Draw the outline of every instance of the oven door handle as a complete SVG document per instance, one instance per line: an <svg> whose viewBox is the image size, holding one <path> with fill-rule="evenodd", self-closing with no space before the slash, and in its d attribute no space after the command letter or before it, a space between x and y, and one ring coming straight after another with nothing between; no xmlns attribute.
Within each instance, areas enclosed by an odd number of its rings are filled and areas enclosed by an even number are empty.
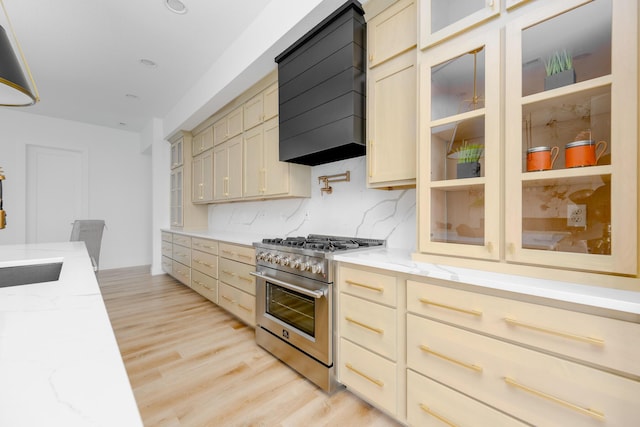
<svg viewBox="0 0 640 427"><path fill-rule="evenodd" d="M257 272L250 272L248 273L258 278L262 278L267 280L275 284L293 291L318 299L325 297L325 292L321 290L311 290L295 285L273 278L268 276L263 273Z"/></svg>

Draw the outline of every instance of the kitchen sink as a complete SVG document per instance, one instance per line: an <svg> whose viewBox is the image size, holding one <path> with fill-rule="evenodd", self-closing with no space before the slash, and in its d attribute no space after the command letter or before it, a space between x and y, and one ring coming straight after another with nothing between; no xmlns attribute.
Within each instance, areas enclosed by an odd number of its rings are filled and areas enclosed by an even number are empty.
<svg viewBox="0 0 640 427"><path fill-rule="evenodd" d="M53 282L58 281L63 262L52 262L36 264L0 267L0 288L5 287L16 286L47 282Z"/></svg>

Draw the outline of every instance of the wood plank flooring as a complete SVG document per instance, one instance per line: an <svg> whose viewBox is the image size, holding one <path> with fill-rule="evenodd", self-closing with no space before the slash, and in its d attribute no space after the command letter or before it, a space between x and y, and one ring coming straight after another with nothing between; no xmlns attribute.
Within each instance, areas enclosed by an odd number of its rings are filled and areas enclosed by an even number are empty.
<svg viewBox="0 0 640 427"><path fill-rule="evenodd" d="M395 421L345 390L329 396L255 344L253 330L219 307L167 275L150 276L147 266L123 269L99 271L98 278L105 303L144 424L148 427L258 426L325 426L374 427L399 426Z"/></svg>

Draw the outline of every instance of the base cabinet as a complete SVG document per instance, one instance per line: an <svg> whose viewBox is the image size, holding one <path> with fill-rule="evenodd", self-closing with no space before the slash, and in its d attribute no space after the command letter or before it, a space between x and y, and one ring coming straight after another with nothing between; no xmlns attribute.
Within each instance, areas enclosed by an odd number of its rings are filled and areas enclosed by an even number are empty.
<svg viewBox="0 0 640 427"><path fill-rule="evenodd" d="M255 326L255 280L250 272L255 271L255 255L252 247L233 244L200 237L190 236L185 233L174 233L167 231L162 231L162 268L165 272L211 301L228 311L250 326Z"/></svg>
<svg viewBox="0 0 640 427"><path fill-rule="evenodd" d="M628 313L608 311L605 318L601 311L558 302L545 303L527 296L476 287L340 262L337 272L338 375L340 381L356 394L401 422L413 426L525 426L635 426L640 419L638 367L640 324L628 318Z"/></svg>

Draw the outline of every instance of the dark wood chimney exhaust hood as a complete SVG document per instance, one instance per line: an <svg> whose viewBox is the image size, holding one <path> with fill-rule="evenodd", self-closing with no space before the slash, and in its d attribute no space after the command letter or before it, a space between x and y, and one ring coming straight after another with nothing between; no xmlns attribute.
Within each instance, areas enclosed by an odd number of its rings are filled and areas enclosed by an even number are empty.
<svg viewBox="0 0 640 427"><path fill-rule="evenodd" d="M350 0L274 59L278 62L280 160L307 165L316 165L366 155L365 131L366 73L366 26L363 9L358 1Z"/></svg>

